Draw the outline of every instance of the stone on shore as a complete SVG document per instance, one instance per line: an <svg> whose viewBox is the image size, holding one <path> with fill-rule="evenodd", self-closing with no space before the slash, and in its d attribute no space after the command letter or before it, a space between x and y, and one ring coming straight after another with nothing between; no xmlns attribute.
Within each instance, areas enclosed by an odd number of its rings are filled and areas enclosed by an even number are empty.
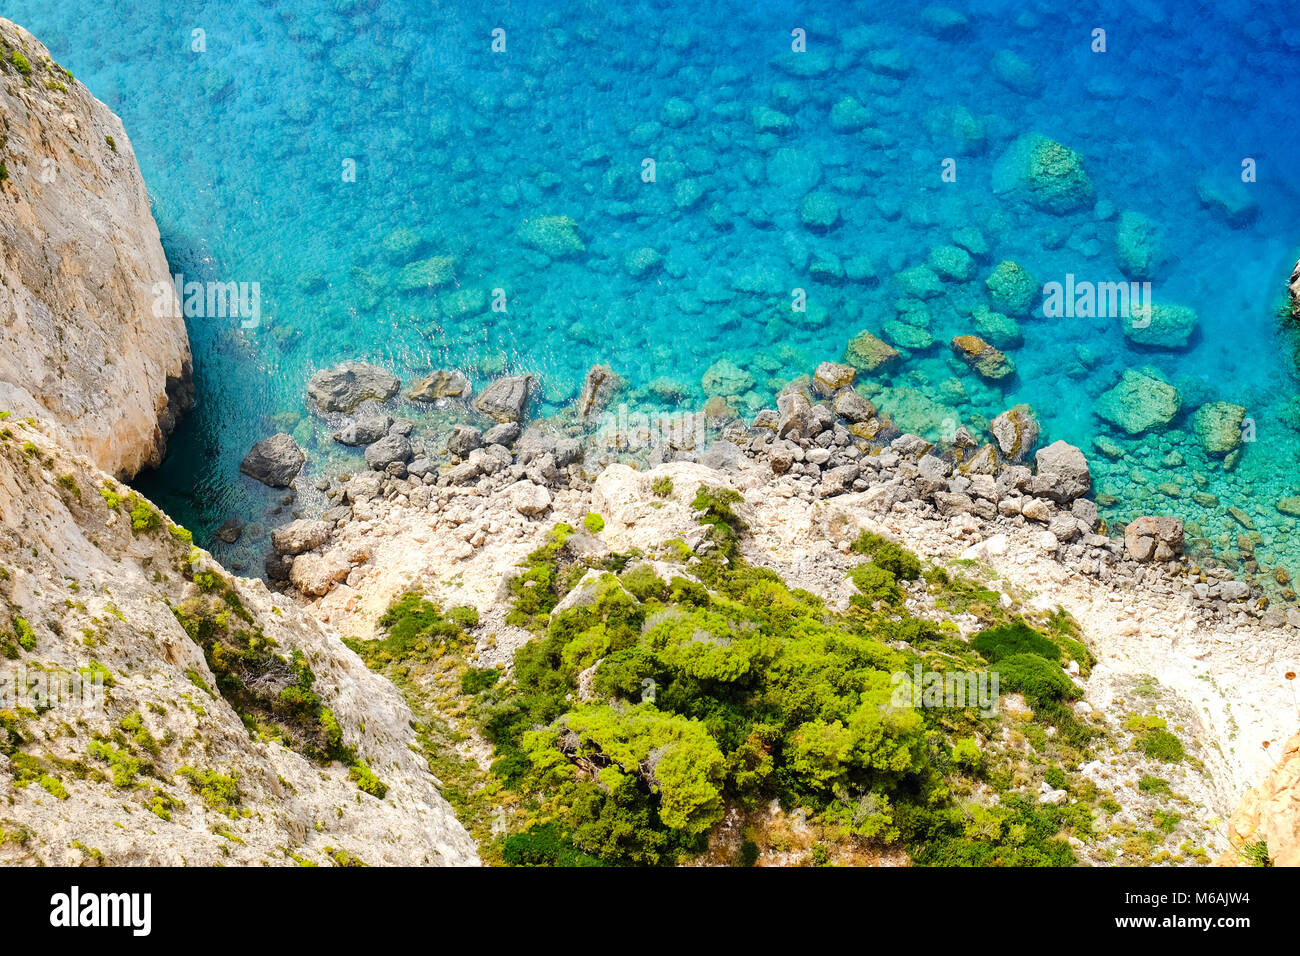
<svg viewBox="0 0 1300 956"><path fill-rule="evenodd" d="M522 419L530 396L532 377L528 375L503 377L489 384L479 395L474 404L479 411L500 423L518 422Z"/></svg>

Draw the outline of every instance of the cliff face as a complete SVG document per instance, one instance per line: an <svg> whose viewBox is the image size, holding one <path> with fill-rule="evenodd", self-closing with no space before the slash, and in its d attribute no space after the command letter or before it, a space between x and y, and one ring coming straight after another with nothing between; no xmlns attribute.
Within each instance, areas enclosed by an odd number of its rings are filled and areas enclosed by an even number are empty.
<svg viewBox="0 0 1300 956"><path fill-rule="evenodd" d="M420 751L412 713L392 684L370 671L336 634L257 581L231 578L157 510L84 459L64 451L33 425L10 418L0 423L0 786L9 797L0 814L0 862L60 864L341 864L464 865L476 863L475 846L439 792ZM74 699L70 683L101 678L103 699Z"/></svg>
<svg viewBox="0 0 1300 956"><path fill-rule="evenodd" d="M1286 742L1281 758L1270 774L1245 795L1229 822L1227 835L1234 849L1216 860L1216 865L1229 866L1262 864L1265 857L1274 866L1300 866L1300 733Z"/></svg>
<svg viewBox="0 0 1300 956"><path fill-rule="evenodd" d="M14 23L0 18L0 253L0 408L51 421L53 434L65 447L83 453L105 471L125 478L161 460L166 435L191 401L191 355L183 320L178 313L155 316L155 284L170 285L169 271L132 147L119 119L50 58L46 48Z"/></svg>

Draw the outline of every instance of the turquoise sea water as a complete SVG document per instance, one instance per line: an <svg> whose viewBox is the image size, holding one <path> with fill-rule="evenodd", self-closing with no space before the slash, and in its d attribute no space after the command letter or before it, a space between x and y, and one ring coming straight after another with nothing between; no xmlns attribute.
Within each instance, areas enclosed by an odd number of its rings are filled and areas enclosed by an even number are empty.
<svg viewBox="0 0 1300 956"><path fill-rule="evenodd" d="M1300 241L1299 28L1286 2L965 3L969 28L952 28L914 3L491 3L344 0L198 3L109 0L89 8L40 0L8 0L4 14L32 30L62 63L123 118L144 173L171 266L188 279L260 283L262 325L244 330L237 319L191 318L199 405L174 438L164 469L140 483L204 541L227 516L273 525L280 498L239 475L238 464L252 442L280 429L295 432L312 457L308 476L342 468L348 455L307 412L304 387L313 370L350 358L376 361L408 380L439 365L463 368L480 384L507 369L539 376L545 415L573 399L589 364L605 360L629 380L633 404L699 408L705 370L725 356L742 370L728 399L744 415L769 405L783 383L842 353L851 336L916 314L897 276L972 226L989 245L969 279L953 279L925 303L933 346L911 350L875 400L906 427L936 437L958 420L974 428L1017 401L1033 405L1048 440L1063 438L1088 451L1108 518L1178 513L1227 561L1246 561L1228 504L1251 516L1260 575L1300 570L1295 524L1274 503L1300 493L1300 410L1295 351L1276 314ZM1128 343L1117 318L1022 318L1014 379L993 387L952 358L947 340L972 329L971 307L988 302L983 280L1003 258L1021 262L1038 281L1121 281L1115 227L1126 209L1157 223L1166 260L1152 278L1155 301L1194 307L1200 326L1186 349L1145 349ZM1077 150L1096 191L1096 205L1060 216L993 194L994 167L1015 137L1035 131ZM1125 369L1152 366L1182 391L1183 411L1168 429L1135 440L1114 432L1092 409ZM1216 399L1245 405L1256 432L1232 473L1202 451L1191 430L1192 411ZM520 237L520 225L539 216L570 216L583 249L554 259ZM1204 206L1196 187L1204 180L1255 203L1258 217L1236 227ZM451 281L434 291L400 289L403 267L430 256L454 256ZM839 219L829 230L804 224L800 205L809 191L834 201ZM254 532L221 557L255 570L262 538ZM1123 454L1113 463L1093 449L1096 436L1112 438ZM789 60L793 28L806 31L807 52ZM807 290L808 312L790 311L793 288ZM1244 157L1257 162L1257 182L1239 182ZM1093 29L1106 29L1106 53L1091 51ZM505 29L506 52L492 53L493 28ZM956 159L956 182L941 180L943 159ZM508 312L481 303L503 288ZM656 182L642 182L644 158L656 160Z"/></svg>

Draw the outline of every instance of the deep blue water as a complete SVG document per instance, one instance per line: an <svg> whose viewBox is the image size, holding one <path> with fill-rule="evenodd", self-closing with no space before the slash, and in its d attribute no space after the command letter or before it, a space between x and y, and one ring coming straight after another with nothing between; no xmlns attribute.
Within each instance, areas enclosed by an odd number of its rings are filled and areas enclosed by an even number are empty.
<svg viewBox="0 0 1300 956"><path fill-rule="evenodd" d="M959 420L975 426L1017 401L1032 403L1049 439L1066 438L1088 451L1111 518L1153 512L1182 514L1227 553L1241 530L1223 510L1230 503L1251 513L1263 537L1259 562L1300 568L1300 544L1274 502L1300 492L1296 354L1276 319L1280 293L1300 245L1299 23L1286 2L964 3L971 28L955 38L936 35L915 3L529 3L107 0L88 9L41 0L8 0L4 13L36 33L59 60L123 118L144 173L172 268L192 279L260 283L263 321L250 331L233 319L191 319L199 402L147 489L202 538L230 514L265 523L277 499L237 473L249 444L275 430L294 431L313 458L310 475L342 467L345 453L306 412L304 387L313 370L347 359L370 359L409 379L438 365L464 368L480 383L507 369L539 375L546 414L573 398L588 365L605 360L632 382L634 404L700 406L704 370L726 356L746 373L731 402L745 415L770 404L780 385L841 354L854 333L895 320L902 292L894 276L974 226L990 246L972 276L927 302L935 346L910 353L876 402L910 428L935 435ZM1020 261L1040 283L1067 275L1117 282L1116 213L1137 210L1159 225L1167 260L1153 278L1155 300L1194 307L1200 326L1188 349L1135 349L1113 319L1023 319L1023 345L1007 348L1020 372L1007 387L989 386L950 356L947 339L971 329L970 307L987 302L983 280L1000 259ZM1097 206L1060 216L993 195L992 170L1012 139L1036 131L1078 151L1096 191ZM1095 400L1125 369L1151 365L1182 390L1184 413L1169 429L1135 442L1116 435L1092 413ZM1212 399L1246 405L1257 434L1232 474L1203 454L1190 432L1190 412ZM538 216L571 216L585 250L553 261L520 239L520 223ZM1244 191L1260 210L1252 224L1235 228L1202 205L1196 185L1204 179ZM397 278L409 260L454 255L454 281L436 291L401 292ZM788 52L796 26L826 68L813 77L792 76L772 62ZM812 190L835 200L840 222L823 234L801 222L800 201ZM1017 92L995 76L994 55L1006 49L1029 67L1028 92ZM506 289L508 313L475 304L461 316L450 293ZM832 107L849 95L861 103L862 129L831 123ZM868 260L876 282L839 280L835 264ZM650 247L663 259L643 275L628 269L628 254ZM1118 438L1125 455L1113 464L1092 450L1095 435ZM257 534L222 556L255 568ZM784 130L760 131L755 108L782 113ZM791 313L790 289L807 289L809 312ZM1257 161L1257 182L1239 183L1243 157ZM957 182L940 180L943 158L957 159ZM1091 31L1107 30L1107 52L1091 52ZM641 182L643 158L656 159L656 183ZM506 30L506 53L490 51L495 27ZM1219 505L1198 505L1192 491L1217 495ZM204 30L205 51L193 51L193 30ZM412 229L416 244L389 238ZM1177 483L1180 498L1154 489Z"/></svg>

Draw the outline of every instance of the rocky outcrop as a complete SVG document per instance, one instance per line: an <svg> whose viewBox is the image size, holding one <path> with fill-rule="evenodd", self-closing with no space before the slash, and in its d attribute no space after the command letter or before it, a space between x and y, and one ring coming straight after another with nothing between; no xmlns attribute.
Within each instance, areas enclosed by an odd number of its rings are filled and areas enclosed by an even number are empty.
<svg viewBox="0 0 1300 956"><path fill-rule="evenodd" d="M109 473L126 478L161 461L167 435L192 402L191 355L185 327L139 168L121 120L51 59L47 49L22 28L0 18L0 249L0 409L48 421L61 445L84 454Z"/></svg>
<svg viewBox="0 0 1300 956"><path fill-rule="evenodd" d="M26 423L9 424L14 435L0 442L0 644L9 639L9 622L19 622L2 669L11 686L15 669L48 676L98 675L107 691L96 706L60 699L47 709L16 706L0 722L0 782L9 798L0 815L4 832L26 836L0 845L0 862L76 865L96 859L107 865L330 865L349 860L390 865L465 865L477 862L473 843L440 793L419 748L411 712L391 683L370 671L336 634L257 581L233 578L152 505ZM321 525L305 521L280 529L276 539L293 551L320 541ZM329 576L326 570L303 568L303 581Z"/></svg>
<svg viewBox="0 0 1300 956"><path fill-rule="evenodd" d="M1264 780L1246 794L1228 823L1228 837L1233 849L1219 857L1215 862L1219 866L1265 865L1300 867L1300 733L1286 741L1278 763ZM1294 680L1294 672L1287 675Z"/></svg>

